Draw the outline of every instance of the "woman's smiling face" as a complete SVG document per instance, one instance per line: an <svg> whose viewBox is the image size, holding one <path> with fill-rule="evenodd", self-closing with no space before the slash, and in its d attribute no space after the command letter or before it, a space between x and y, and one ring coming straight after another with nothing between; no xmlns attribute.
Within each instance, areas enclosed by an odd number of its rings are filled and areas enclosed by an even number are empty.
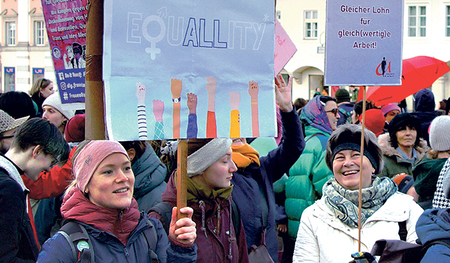
<svg viewBox="0 0 450 263"><path fill-rule="evenodd" d="M118 153L114 153L107 157L99 164L86 188L90 201L96 205L109 208L123 209L130 206L133 194L135 177L131 169L131 164L128 158L124 154Z"/></svg>
<svg viewBox="0 0 450 263"><path fill-rule="evenodd" d="M360 173L362 168L362 174L361 178L362 182L362 188L366 188L371 186L372 182L372 175L375 170L368 158L365 156L363 156L363 163L361 166L361 156L359 151L351 150L342 150L335 155L333 161L333 173L335 178L340 185L345 188L351 190L355 190L359 189Z"/></svg>

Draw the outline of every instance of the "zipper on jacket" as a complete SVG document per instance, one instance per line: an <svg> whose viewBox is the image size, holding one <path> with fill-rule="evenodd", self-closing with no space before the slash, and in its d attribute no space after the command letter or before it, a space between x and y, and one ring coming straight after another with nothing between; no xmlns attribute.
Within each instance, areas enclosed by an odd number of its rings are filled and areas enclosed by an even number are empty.
<svg viewBox="0 0 450 263"><path fill-rule="evenodd" d="M204 233L206 238L207 236L207 234L205 224L206 219L205 218L205 204L203 200L200 200L199 203L199 205L201 209L202 213L201 224L202 224L201 229Z"/></svg>
<svg viewBox="0 0 450 263"><path fill-rule="evenodd" d="M215 231L218 237L220 234L220 229L221 223L220 225L221 217L221 208L219 203L218 202L217 215L217 232Z"/></svg>
<svg viewBox="0 0 450 263"><path fill-rule="evenodd" d="M119 221L121 232L122 233L124 233L123 226L123 219L122 221L123 217L124 209L120 210L118 215Z"/></svg>

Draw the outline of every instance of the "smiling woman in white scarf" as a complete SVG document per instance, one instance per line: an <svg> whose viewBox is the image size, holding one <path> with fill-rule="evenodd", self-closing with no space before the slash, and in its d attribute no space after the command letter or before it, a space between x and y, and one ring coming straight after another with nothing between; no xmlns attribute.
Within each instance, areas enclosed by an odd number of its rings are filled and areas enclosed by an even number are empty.
<svg viewBox="0 0 450 263"><path fill-rule="evenodd" d="M405 239L409 242L414 242L417 238L415 231L415 224L423 209L415 203L411 197L398 192L396 184L388 177L376 177L383 169L382 152L378 145L376 136L369 130L364 131L364 145L363 160L361 164L361 125L347 124L340 127L332 133L327 143L326 162L334 176L323 186L323 197L303 212L294 250L293 262L343 262L347 263L352 260L352 254L358 251L358 241L359 185L361 177L362 193L361 224L361 251L370 252L375 242L380 239L401 239L399 234L400 226L399 222L405 222L407 233Z"/></svg>

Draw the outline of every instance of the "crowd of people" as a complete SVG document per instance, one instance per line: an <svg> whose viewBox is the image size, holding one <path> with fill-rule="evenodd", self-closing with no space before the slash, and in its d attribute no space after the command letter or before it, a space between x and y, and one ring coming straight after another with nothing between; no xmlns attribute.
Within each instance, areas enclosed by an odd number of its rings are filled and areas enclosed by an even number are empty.
<svg viewBox="0 0 450 263"><path fill-rule="evenodd" d="M395 102L379 107L370 102L353 102L346 88L339 89L334 96L318 94L309 100L299 98L293 102L290 87L280 75L275 78L275 92L278 129L280 133L277 138L216 138L188 140L187 175L187 207L177 207L177 190L176 141L135 141L85 140L85 113L64 108L51 80L38 79L29 93L11 91L0 95L0 262L111 262L191 262L255 262L255 253L272 262L352 262L356 252L370 252L376 241L381 239L400 240L411 243L431 244L421 262L443 262L450 259L450 246L435 241L450 240L450 118L447 108L435 110L434 94L427 88L416 93L414 111L408 113Z"/></svg>

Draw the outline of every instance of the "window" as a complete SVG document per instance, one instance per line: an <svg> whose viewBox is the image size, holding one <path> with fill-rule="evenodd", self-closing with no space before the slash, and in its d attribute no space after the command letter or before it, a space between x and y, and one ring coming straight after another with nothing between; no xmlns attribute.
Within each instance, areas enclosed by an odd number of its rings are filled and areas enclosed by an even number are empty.
<svg viewBox="0 0 450 263"><path fill-rule="evenodd" d="M426 37L426 6L409 6L408 13L408 36L411 37Z"/></svg>
<svg viewBox="0 0 450 263"><path fill-rule="evenodd" d="M318 34L317 30L318 26L318 12L316 11L305 11L304 14L304 27L305 25L304 32L304 38L307 39L317 39Z"/></svg>
<svg viewBox="0 0 450 263"><path fill-rule="evenodd" d="M44 68L33 68L32 71L32 83L35 83L36 80L40 78L44 78L44 74L45 70Z"/></svg>
<svg viewBox="0 0 450 263"><path fill-rule="evenodd" d="M44 31L45 33L44 22L42 21L35 21L34 24L34 44L37 46L44 46L45 44L45 36Z"/></svg>
<svg viewBox="0 0 450 263"><path fill-rule="evenodd" d="M13 91L15 91L15 67L4 67L4 77L5 75L4 84L4 88L5 86L4 92Z"/></svg>
<svg viewBox="0 0 450 263"><path fill-rule="evenodd" d="M12 46L16 45L16 26L15 22L7 22L5 23L6 27L6 42L7 46Z"/></svg>
<svg viewBox="0 0 450 263"><path fill-rule="evenodd" d="M446 36L449 37L450 37L450 6L446 6Z"/></svg>

